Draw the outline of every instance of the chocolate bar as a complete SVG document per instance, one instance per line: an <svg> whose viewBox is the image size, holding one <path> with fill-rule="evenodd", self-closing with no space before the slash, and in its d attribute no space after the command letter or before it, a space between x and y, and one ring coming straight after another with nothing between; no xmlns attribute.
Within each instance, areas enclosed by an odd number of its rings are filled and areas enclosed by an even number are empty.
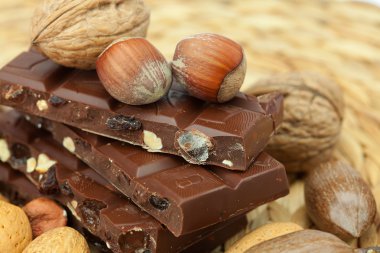
<svg viewBox="0 0 380 253"><path fill-rule="evenodd" d="M21 54L7 65L0 72L0 103L16 108L30 114L43 117L79 128L83 130L141 146L149 151L167 153L181 156L191 163L214 165L232 170L246 170L249 166L265 147L282 119L282 95L276 93L271 95L271 100L264 103L271 104L264 110L257 98L239 93L233 100L223 104L214 104L202 101L190 96L174 81L173 86L166 97L153 104L141 106L131 106L118 102L109 95L101 84L95 71L85 71L66 68L56 64L35 51L29 51Z"/></svg>
<svg viewBox="0 0 380 253"><path fill-rule="evenodd" d="M204 167L187 163L178 157L155 153L148 153L141 148L89 133L80 130L63 124L39 118L28 117L35 125L48 129L56 140L84 161L135 203L162 223L166 225L175 235L185 234L230 218L252 209L262 204L283 196L288 193L288 184L284 166L265 153L260 154L252 166L245 172L230 171L217 167Z"/></svg>
<svg viewBox="0 0 380 253"><path fill-rule="evenodd" d="M0 162L0 193L7 197L13 204L21 206L32 200L43 196L38 190L35 185L30 182L22 173L13 169L7 164ZM84 235L93 253L98 252L107 253L112 252L107 248L106 244L97 237L91 234L87 229L83 227L82 223L73 218L69 210L67 210L68 218L68 223L67 225L74 228ZM188 249L201 246L202 247L201 243L198 243ZM203 240L208 243L210 239L209 237ZM211 238L215 238L214 234Z"/></svg>
<svg viewBox="0 0 380 253"><path fill-rule="evenodd" d="M1 139L3 148L9 151L9 157L2 156L13 168L21 171L36 185L45 193L56 194L59 201L70 209L71 213L93 234L103 240L112 251L117 252L177 252L183 250L211 234L239 220L241 216L237 217L225 222L177 238L155 219L135 206L130 200L124 197L111 185L92 169L72 155L53 140L49 133L41 129L37 129L16 113L10 112L1 114ZM243 225L238 227L242 229Z"/></svg>
<svg viewBox="0 0 380 253"><path fill-rule="evenodd" d="M13 203L19 205L23 205L36 198L43 196L37 189L22 173L10 168L10 166L4 163L0 163L0 193L4 194ZM184 252L188 253L192 252L203 253L210 252L219 245L223 244L228 239L243 229L244 229L247 223L245 218L242 216L220 229L203 238L198 242L186 249ZM107 247L107 245L99 238L90 233L83 225L83 223L72 217L71 212L68 210L69 225L82 233L92 248L92 253L95 249L98 252L111 252ZM55 197L59 199L59 196Z"/></svg>

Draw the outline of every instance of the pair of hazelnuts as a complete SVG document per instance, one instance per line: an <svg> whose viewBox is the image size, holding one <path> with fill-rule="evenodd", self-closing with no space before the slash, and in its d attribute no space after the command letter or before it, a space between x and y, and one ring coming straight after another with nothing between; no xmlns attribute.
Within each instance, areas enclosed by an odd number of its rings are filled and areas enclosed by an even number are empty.
<svg viewBox="0 0 380 253"><path fill-rule="evenodd" d="M238 92L244 80L246 69L246 60L242 47L237 43L221 35L205 33L192 36L182 40L177 45L172 63L168 64L164 57L150 42L143 38L128 38L115 41L99 56L96 65L98 75L106 90L116 99L126 104L137 105L149 104L157 101L167 94L172 84L173 78L185 88L190 95L206 101L222 103L232 99Z"/></svg>

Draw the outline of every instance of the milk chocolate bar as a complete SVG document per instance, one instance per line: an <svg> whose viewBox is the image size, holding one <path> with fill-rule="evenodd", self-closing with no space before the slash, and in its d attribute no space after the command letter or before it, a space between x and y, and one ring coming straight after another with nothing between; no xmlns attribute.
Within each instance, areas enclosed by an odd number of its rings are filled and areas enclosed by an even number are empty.
<svg viewBox="0 0 380 253"><path fill-rule="evenodd" d="M130 197L132 201L164 224L176 235L185 234L230 218L252 209L260 205L286 195L288 191L288 184L284 166L265 153L260 154L254 163L248 170L243 172L231 171L218 167L204 167L187 163L178 157L155 153L148 153L141 148L89 133L80 130L63 124L35 117L28 117L35 125L48 129L56 140L93 168L124 194Z"/></svg>
<svg viewBox="0 0 380 253"><path fill-rule="evenodd" d="M132 106L121 103L112 98L102 86L95 71L85 71L66 68L56 64L35 51L29 51L21 54L7 65L0 72L0 103L16 108L30 114L43 117L79 128L83 130L141 146L149 151L167 153L181 156L191 163L215 165L232 170L246 170L249 166L265 147L282 119L282 96L278 94L273 94L270 101L264 102L271 105L264 110L257 98L239 93L233 100L223 104L214 104L202 101L190 96L174 82L172 88L166 97L153 104L141 106Z"/></svg>
<svg viewBox="0 0 380 253"><path fill-rule="evenodd" d="M225 222L180 237L176 237L168 230L151 216L141 210L128 199L124 197L111 185L92 169L67 151L54 141L47 131L36 129L21 117L13 113L2 113L1 134L2 147L9 151L9 156L6 160L13 168L21 171L36 185L45 193L55 194L58 201L69 208L71 212L91 233L105 241L107 246L114 252L177 252L183 250L204 238L242 218L240 216ZM243 229L242 224L238 228Z"/></svg>
<svg viewBox="0 0 380 253"><path fill-rule="evenodd" d="M4 194L14 204L19 205L23 205L36 198L43 196L38 190L35 185L30 182L23 174L13 169L8 165L4 163L0 163L0 193ZM245 217L241 216L226 225L203 238L198 242L186 249L185 252L189 253L191 252L204 253L209 252L218 246L223 244L224 242L235 234L244 229L247 223ZM107 244L100 239L89 232L83 225L83 223L72 216L70 211L68 209L68 225L76 229L84 235L92 250L91 252L112 252L107 248ZM62 196L56 194L55 198L61 198ZM61 202L65 202L63 196ZM137 252L139 251L133 251L133 247L130 251ZM152 252L147 250L145 253Z"/></svg>
<svg viewBox="0 0 380 253"><path fill-rule="evenodd" d="M10 202L16 205L23 206L28 202L39 197L45 196L38 191L35 185L28 180L22 173L13 169L7 164L0 162L0 193L2 194L10 200ZM97 237L93 235L84 227L83 227L82 223L73 218L69 210L67 210L68 218L68 226L72 227L80 232L86 239L90 247L92 253L110 253L111 251L107 248L106 244ZM195 247L202 247L202 243L198 243L188 249ZM210 239L207 237L204 241L208 243ZM215 238L215 236L211 236L211 238Z"/></svg>

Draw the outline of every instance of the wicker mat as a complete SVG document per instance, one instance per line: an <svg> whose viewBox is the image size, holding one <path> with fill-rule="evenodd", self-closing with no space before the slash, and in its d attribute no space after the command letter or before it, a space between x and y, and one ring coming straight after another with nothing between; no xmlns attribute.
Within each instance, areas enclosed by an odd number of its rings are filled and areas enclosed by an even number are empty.
<svg viewBox="0 0 380 253"><path fill-rule="evenodd" d="M176 44L182 38L193 33L209 32L220 33L240 42L244 47L248 57L248 72L243 91L257 79L276 73L302 70L318 72L327 76L334 80L342 87L346 104L345 119L342 133L335 156L344 157L358 170L371 187L377 200L378 210L380 210L380 9L370 5L340 1L314 1L212 0L145 0L152 10L152 19L148 37L169 59L172 57ZM0 1L0 67L22 51L28 48L31 16L34 8L41 0ZM252 220L248 230L268 221L293 221L305 227L312 226L305 213L303 194L303 179L293 179L291 186L291 192L289 196L259 208L250 213ZM360 240L361 246L380 244L380 226L374 225ZM357 240L349 243L357 244Z"/></svg>

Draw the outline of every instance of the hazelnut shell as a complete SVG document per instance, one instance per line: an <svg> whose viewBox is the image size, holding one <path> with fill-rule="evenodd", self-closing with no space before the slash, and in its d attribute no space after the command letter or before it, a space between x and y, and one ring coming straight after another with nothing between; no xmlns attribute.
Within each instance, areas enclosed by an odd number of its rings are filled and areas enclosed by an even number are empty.
<svg viewBox="0 0 380 253"><path fill-rule="evenodd" d="M171 70L163 55L149 42L143 38L123 38L112 43L99 57L96 64L97 73L105 88L114 98L124 103L132 105L138 105L149 104L157 101L167 94L171 86L172 80Z"/></svg>
<svg viewBox="0 0 380 253"><path fill-rule="evenodd" d="M183 85L191 95L200 99L207 101L223 103L231 99L236 95L243 83L246 71L246 60L243 49L239 44L227 38L220 35L205 33L207 34L200 34L189 37L179 42L176 49L172 64L173 74L177 81Z"/></svg>

